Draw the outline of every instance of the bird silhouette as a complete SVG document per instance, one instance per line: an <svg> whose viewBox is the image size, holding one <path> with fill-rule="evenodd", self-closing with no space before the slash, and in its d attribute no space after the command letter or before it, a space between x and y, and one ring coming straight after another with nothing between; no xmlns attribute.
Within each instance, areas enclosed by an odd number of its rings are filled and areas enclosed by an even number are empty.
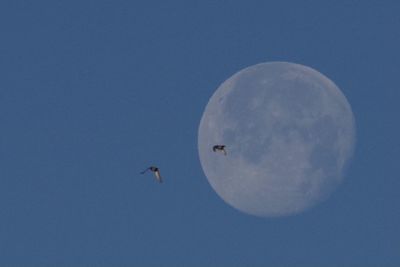
<svg viewBox="0 0 400 267"><path fill-rule="evenodd" d="M218 152L216 151L222 152L226 157L227 153L225 147L227 146L223 145L214 145L212 149L213 149L214 152Z"/></svg>
<svg viewBox="0 0 400 267"><path fill-rule="evenodd" d="M143 174L150 170L152 172L153 172L156 178L157 182L161 183L163 182L162 178L160 174L159 168L154 166L151 166L149 167L140 173Z"/></svg>

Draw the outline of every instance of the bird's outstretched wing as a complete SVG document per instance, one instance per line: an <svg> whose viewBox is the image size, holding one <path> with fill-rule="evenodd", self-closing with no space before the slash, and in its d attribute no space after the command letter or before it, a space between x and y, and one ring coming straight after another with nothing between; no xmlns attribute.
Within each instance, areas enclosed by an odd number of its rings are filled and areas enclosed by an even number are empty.
<svg viewBox="0 0 400 267"><path fill-rule="evenodd" d="M142 174L143 174L147 172L150 168L148 168L143 171L139 173Z"/></svg>

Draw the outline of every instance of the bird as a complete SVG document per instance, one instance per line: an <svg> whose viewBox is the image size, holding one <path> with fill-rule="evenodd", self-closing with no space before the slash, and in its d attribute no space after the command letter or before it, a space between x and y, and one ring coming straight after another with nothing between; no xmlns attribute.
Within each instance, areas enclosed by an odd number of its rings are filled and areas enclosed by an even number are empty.
<svg viewBox="0 0 400 267"><path fill-rule="evenodd" d="M154 166L151 166L149 167L140 173L142 174L146 173L149 170L154 173L154 174L156 178L157 182L161 183L163 182L162 178L160 174L159 168Z"/></svg>
<svg viewBox="0 0 400 267"><path fill-rule="evenodd" d="M222 152L226 157L227 153L225 149L226 146L224 145L214 145L212 149L214 152L220 151L221 152Z"/></svg>

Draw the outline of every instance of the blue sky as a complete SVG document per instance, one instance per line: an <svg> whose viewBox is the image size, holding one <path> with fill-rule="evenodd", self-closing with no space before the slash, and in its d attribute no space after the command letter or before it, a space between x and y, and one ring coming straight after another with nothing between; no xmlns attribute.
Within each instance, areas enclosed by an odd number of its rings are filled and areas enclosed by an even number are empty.
<svg viewBox="0 0 400 267"><path fill-rule="evenodd" d="M398 86L400 55L400 4L394 1L95 1L0 1L0 264L55 264L218 265L275 265L285 266L313 264L339 266L369 265L394 266L400 264L399 126L398 121L400 92ZM289 61L309 66L325 74L340 87L352 106L357 126L357 143L353 161L343 184L327 201L300 215L275 219L263 219L243 214L226 205L211 189L201 169L197 151L197 134L200 118L210 96L224 80L242 68L265 61ZM150 177L137 174L151 164L159 165L166 182L161 186Z"/></svg>

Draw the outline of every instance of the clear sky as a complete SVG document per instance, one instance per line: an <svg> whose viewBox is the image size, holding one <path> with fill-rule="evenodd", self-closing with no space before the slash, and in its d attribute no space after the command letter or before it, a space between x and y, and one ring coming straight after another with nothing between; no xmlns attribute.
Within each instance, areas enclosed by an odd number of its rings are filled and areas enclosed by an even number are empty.
<svg viewBox="0 0 400 267"><path fill-rule="evenodd" d="M284 266L311 264L339 266L361 265L400 266L399 126L400 6L396 1L87 1L3 1L0 5L0 264L65 264L208 265L242 265L246 264ZM199 163L197 147L197 135L200 118L210 96L223 81L242 68L265 61L288 61L310 66L330 78L340 87L352 106L357 125L357 142L354 158L343 183L327 201L300 215L275 219L258 218L241 213L225 204L210 187ZM142 176L138 173L151 164L159 166L165 179L164 185L157 184L151 175Z"/></svg>

